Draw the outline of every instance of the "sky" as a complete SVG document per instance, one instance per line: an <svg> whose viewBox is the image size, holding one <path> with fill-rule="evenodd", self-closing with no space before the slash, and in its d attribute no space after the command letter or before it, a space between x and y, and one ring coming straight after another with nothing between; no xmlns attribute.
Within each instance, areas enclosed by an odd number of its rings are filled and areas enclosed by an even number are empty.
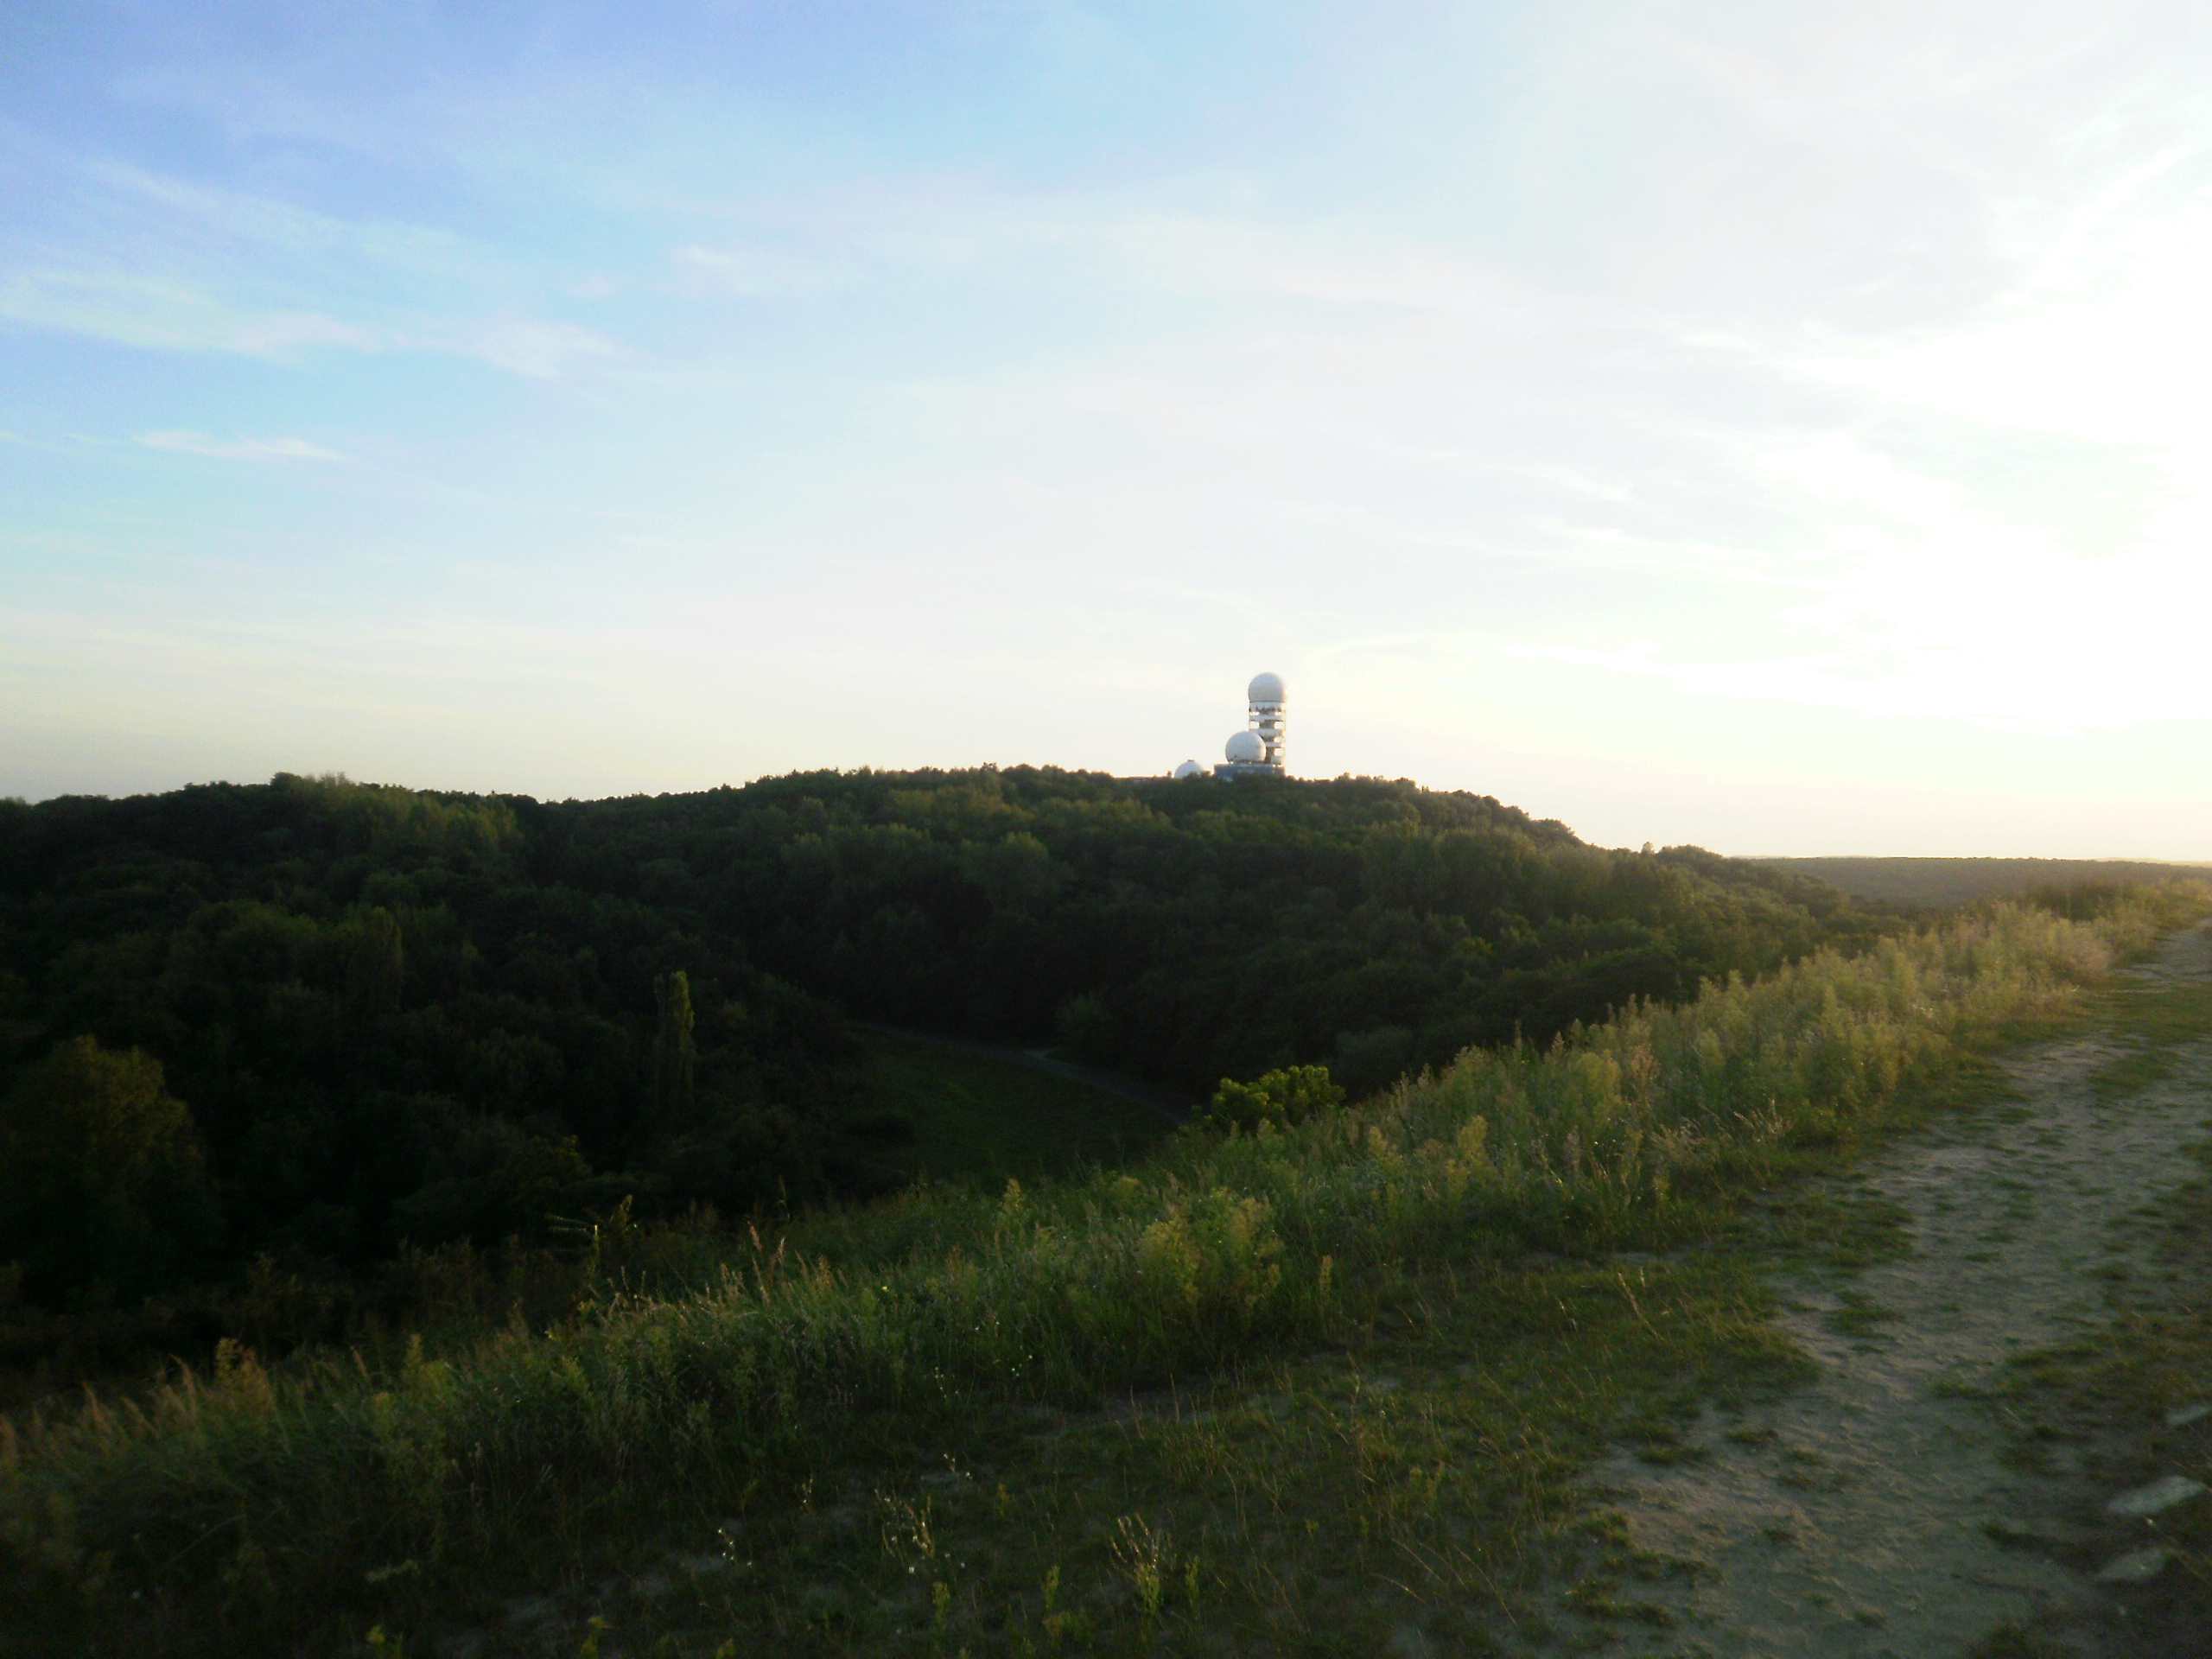
<svg viewBox="0 0 2212 1659"><path fill-rule="evenodd" d="M0 10L0 795L124 794L289 771L555 798L696 789L798 769L1037 763L1136 775L1217 759L1260 669L1288 681L1294 772L1398 777L1496 796L1605 845L1694 842L1729 853L2212 856L2212 7L2175 3L738 3L602 7L17 3Z"/></svg>

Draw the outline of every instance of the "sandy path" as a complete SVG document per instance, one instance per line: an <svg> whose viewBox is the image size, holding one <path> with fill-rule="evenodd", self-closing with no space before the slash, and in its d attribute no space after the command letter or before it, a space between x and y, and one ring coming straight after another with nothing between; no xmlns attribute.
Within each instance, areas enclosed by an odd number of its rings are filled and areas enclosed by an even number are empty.
<svg viewBox="0 0 2212 1659"><path fill-rule="evenodd" d="M1629 1655L1923 1659L1963 1654L2002 1621L2063 1612L2082 1654L2126 1651L2102 1586L2057 1559L2112 1494L2093 1485L2063 1444L2034 1472L2006 1465L2004 1437L1987 1405L1959 1391L1991 1379L2006 1358L2103 1325L2108 1319L2099 1269L2126 1266L2139 1287L2152 1265L2147 1230L2131 1218L2193 1173L2176 1148L2212 1128L2212 1045L2186 1051L2174 1075L2123 1100L2099 1106L2090 1079L2123 1046L2091 1040L2040 1046L2010 1063L2023 1113L1994 1108L1884 1149L1855 1171L1849 1185L1908 1212L1915 1253L1853 1275L1787 1285L1785 1326L1818 1363L1818 1377L1799 1391L1732 1415L1709 1411L1689 1436L1690 1460L1654 1468L1623 1452L1596 1472L1599 1492L1625 1514L1637 1545L1701 1565L1691 1577L1633 1590L1675 1614L1673 1628L1584 1624L1577 1635ZM2147 977L2212 979L2212 928L2170 938L2155 961L2133 971Z"/></svg>

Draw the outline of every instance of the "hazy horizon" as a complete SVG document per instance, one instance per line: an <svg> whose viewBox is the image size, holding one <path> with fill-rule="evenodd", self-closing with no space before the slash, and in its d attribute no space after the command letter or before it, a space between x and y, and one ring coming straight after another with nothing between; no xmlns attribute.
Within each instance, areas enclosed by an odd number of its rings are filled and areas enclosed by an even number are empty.
<svg viewBox="0 0 2212 1659"><path fill-rule="evenodd" d="M545 798L698 789L800 769L1040 764L1133 775L1217 758L1256 670L1290 682L1294 773L1391 776L1493 796L1607 846L1691 843L1764 855L2212 858L2211 427L2202 281L2212 232L2212 16L2183 4L1869 6L1829 20L1750 4L1006 6L406 10L327 17L278 8L34 3L0 20L0 795L126 794L286 771Z"/></svg>
<svg viewBox="0 0 2212 1659"><path fill-rule="evenodd" d="M2143 854L2082 853L1993 853L1975 851L1887 852L1828 848L1799 852L1779 852L1699 842L1669 842L1664 845L1699 845L1712 852L1752 861L1843 859L1948 861L1967 859L2127 862L2171 865L2179 868L2212 868L2212 859ZM598 800L707 792L720 788L741 788L787 776L792 772L761 774L755 778L723 779L691 788L620 791L601 795L548 794L524 789L480 789L463 785L435 785L396 779L361 778L300 768L280 768L278 772L303 776L345 776L347 782L377 787L396 787L446 793L523 797L552 804L588 803ZM175 785L128 791L63 791L28 798L32 804L60 798L120 798L169 792L172 788L256 785L269 782L268 779L216 778L186 781ZM1372 774L1343 774L1329 779L1292 775L1294 782L1375 781L1414 783L1428 789L1446 789L1410 778L1385 778ZM1173 782L1164 775L1103 773L1121 782ZM1590 844L1629 849L1639 843L1606 842L1585 835L1571 823L1567 826ZM1503 800L1500 804L1520 807L1539 821L1554 817L1525 803ZM1009 770L1027 765L1058 765L1014 761L976 763ZM874 769L880 771L927 771L929 767ZM833 769L794 767L795 773ZM1071 772L1096 769L1064 767Z"/></svg>

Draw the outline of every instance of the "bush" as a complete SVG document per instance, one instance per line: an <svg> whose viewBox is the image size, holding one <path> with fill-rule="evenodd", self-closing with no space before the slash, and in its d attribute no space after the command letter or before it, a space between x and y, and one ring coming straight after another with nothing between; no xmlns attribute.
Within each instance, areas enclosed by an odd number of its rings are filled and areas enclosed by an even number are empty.
<svg viewBox="0 0 2212 1659"><path fill-rule="evenodd" d="M1344 1100L1344 1090L1335 1084L1326 1065L1307 1065L1273 1070L1247 1084L1224 1077L1206 1109L1205 1120L1213 1128L1255 1131L1262 1122L1285 1128L1338 1108Z"/></svg>

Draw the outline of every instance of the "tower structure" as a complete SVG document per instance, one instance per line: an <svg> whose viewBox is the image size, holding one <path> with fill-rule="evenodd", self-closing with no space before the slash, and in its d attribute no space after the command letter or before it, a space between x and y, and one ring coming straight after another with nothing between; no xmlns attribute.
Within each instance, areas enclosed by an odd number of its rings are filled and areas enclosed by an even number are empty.
<svg viewBox="0 0 2212 1659"><path fill-rule="evenodd" d="M1287 695L1281 677L1268 671L1253 677L1248 688L1248 727L1232 734L1225 746L1225 760L1213 768L1216 778L1284 777L1287 761Z"/></svg>
<svg viewBox="0 0 2212 1659"><path fill-rule="evenodd" d="M1254 677L1248 687L1249 728L1259 735L1264 747L1264 763L1282 772L1287 767L1287 691L1281 677L1272 672L1262 672Z"/></svg>

